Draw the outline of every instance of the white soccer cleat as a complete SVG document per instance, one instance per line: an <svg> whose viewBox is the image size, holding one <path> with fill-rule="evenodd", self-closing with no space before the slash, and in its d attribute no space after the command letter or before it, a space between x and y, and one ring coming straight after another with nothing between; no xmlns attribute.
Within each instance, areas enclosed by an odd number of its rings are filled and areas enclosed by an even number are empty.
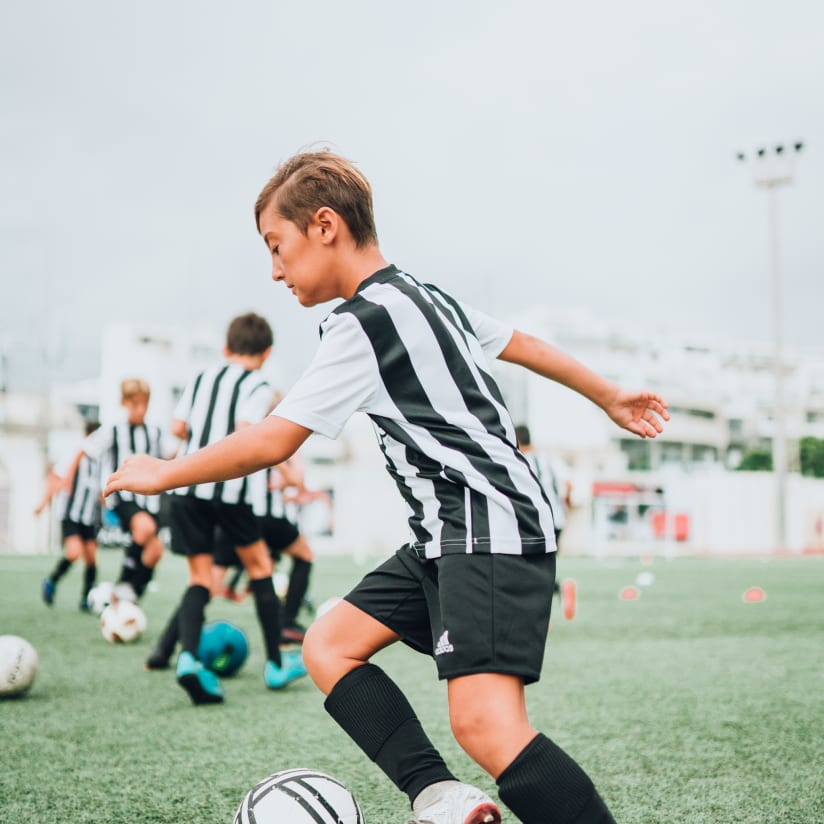
<svg viewBox="0 0 824 824"><path fill-rule="evenodd" d="M415 818L409 820L406 824L501 824L501 814L498 807L489 796L474 786L455 781L442 781L425 788L416 798L413 806Z"/></svg>

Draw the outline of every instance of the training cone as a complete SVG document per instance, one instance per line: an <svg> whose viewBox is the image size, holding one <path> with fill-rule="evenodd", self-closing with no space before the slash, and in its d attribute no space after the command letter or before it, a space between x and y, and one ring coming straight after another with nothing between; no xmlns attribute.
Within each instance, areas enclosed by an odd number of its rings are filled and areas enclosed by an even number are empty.
<svg viewBox="0 0 824 824"><path fill-rule="evenodd" d="M564 616L566 620L571 620L575 617L576 611L577 591L576 582L572 579L565 579L561 586L561 594Z"/></svg>
<svg viewBox="0 0 824 824"><path fill-rule="evenodd" d="M743 593L742 600L746 603L756 603L766 600L766 593L761 587L750 587Z"/></svg>
<svg viewBox="0 0 824 824"><path fill-rule="evenodd" d="M636 600L640 598L640 590L634 586L624 586L619 593L619 599L627 601Z"/></svg>

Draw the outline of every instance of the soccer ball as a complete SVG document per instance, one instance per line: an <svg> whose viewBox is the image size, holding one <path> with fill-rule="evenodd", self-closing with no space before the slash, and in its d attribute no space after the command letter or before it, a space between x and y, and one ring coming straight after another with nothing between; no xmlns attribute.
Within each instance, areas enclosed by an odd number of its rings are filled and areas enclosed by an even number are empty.
<svg viewBox="0 0 824 824"><path fill-rule="evenodd" d="M114 589L114 584L110 582L101 582L91 589L87 597L87 605L92 612L97 615L101 615L106 606L111 602Z"/></svg>
<svg viewBox="0 0 824 824"><path fill-rule="evenodd" d="M129 643L137 640L146 629L147 623L145 615L138 605L127 601L115 601L106 606L100 616L101 631L105 639L114 643Z"/></svg>
<svg viewBox="0 0 824 824"><path fill-rule="evenodd" d="M355 799L349 790L336 779L315 770L300 768L278 772L263 780L247 793L234 817L234 824L319 824L363 824L363 815Z"/></svg>
<svg viewBox="0 0 824 824"><path fill-rule="evenodd" d="M227 621L215 621L203 626L197 656L204 666L221 676L230 676L234 674L240 669L247 659L249 649L247 637L242 630Z"/></svg>
<svg viewBox="0 0 824 824"><path fill-rule="evenodd" d="M19 636L9 635L1 635L0 640L0 697L9 697L23 694L31 687L38 668L38 657L36 651L29 642Z"/></svg>

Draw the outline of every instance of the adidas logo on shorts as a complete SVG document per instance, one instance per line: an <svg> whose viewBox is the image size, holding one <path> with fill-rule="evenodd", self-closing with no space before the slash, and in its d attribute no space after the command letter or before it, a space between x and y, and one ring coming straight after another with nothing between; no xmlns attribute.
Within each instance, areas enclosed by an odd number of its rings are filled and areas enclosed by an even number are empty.
<svg viewBox="0 0 824 824"><path fill-rule="evenodd" d="M442 635L437 642L434 655L438 656L446 653L450 653L454 651L454 647L450 642L448 636L448 629Z"/></svg>

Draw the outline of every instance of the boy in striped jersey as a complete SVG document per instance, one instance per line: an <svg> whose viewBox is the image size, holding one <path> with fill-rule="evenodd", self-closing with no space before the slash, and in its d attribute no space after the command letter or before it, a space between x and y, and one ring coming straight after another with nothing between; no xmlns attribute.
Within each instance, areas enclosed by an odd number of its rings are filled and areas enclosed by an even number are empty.
<svg viewBox="0 0 824 824"><path fill-rule="evenodd" d="M247 572L267 655L263 676L266 686L276 690L307 674L298 649L280 650L279 605L272 582L272 562L251 505L246 501L248 486L266 483L263 474L249 478L241 476L226 481L175 485L170 511L173 552L187 556L190 581L178 610L178 634L182 649L177 659L176 678L195 704L222 702L224 693L217 677L196 658L206 608L211 596L216 528L220 528L236 551ZM228 327L223 361L197 375L185 388L174 413L172 433L184 442L177 460L185 460L187 456L259 422L269 411L273 390L259 371L271 352L273 333L266 319L249 312L233 319Z"/></svg>
<svg viewBox="0 0 824 824"><path fill-rule="evenodd" d="M121 403L126 413L126 421L110 426L102 426L85 439L67 475L67 480L73 476L84 456L99 461L104 476L129 455L143 454L158 458L166 457L162 433L159 427L145 422L150 399L150 387L144 379L130 378L121 381ZM143 595L164 552L163 544L158 534L159 495L145 495L124 491L108 499L107 504L117 515L122 526L131 535L131 542L124 551L124 557L117 583L130 585L138 599Z"/></svg>
<svg viewBox="0 0 824 824"><path fill-rule="evenodd" d="M41 592L44 602L50 607L53 603L58 582L66 574L73 563L82 556L84 564L83 586L79 606L82 611L89 612L87 597L96 581L97 533L100 527L100 499L101 483L99 463L83 455L68 489L61 477L64 473L58 465L50 476L46 493L34 513L39 516L55 495L61 493L61 524L63 555L51 573L41 584ZM96 422L86 422L85 431L86 437L99 428L100 424Z"/></svg>
<svg viewBox="0 0 824 824"><path fill-rule="evenodd" d="M282 165L260 193L255 209L258 229L271 254L273 280L284 283L305 307L342 297L342 301L322 323L320 347L305 374L266 420L186 458L167 464L143 458L132 459L108 480L105 495L124 488L151 491L241 476L289 458L313 431L335 438L353 412L364 411L372 418L386 463L409 510L410 541L309 628L303 649L310 675L326 696L325 709L410 799L417 824L480 824L500 821L500 810L486 793L454 779L399 687L369 659L379 650L400 640L435 659L440 679L447 679L451 730L464 750L496 780L501 800L526 824L603 824L614 820L581 766L529 723L523 688L540 677L555 570L553 515L544 491L517 448L513 424L491 372L488 359L498 357L565 384L600 406L617 424L642 437L655 437L668 415L662 398L648 392L625 392L547 344L488 317L388 264L377 245L370 184L352 164L331 152L299 154Z"/></svg>

